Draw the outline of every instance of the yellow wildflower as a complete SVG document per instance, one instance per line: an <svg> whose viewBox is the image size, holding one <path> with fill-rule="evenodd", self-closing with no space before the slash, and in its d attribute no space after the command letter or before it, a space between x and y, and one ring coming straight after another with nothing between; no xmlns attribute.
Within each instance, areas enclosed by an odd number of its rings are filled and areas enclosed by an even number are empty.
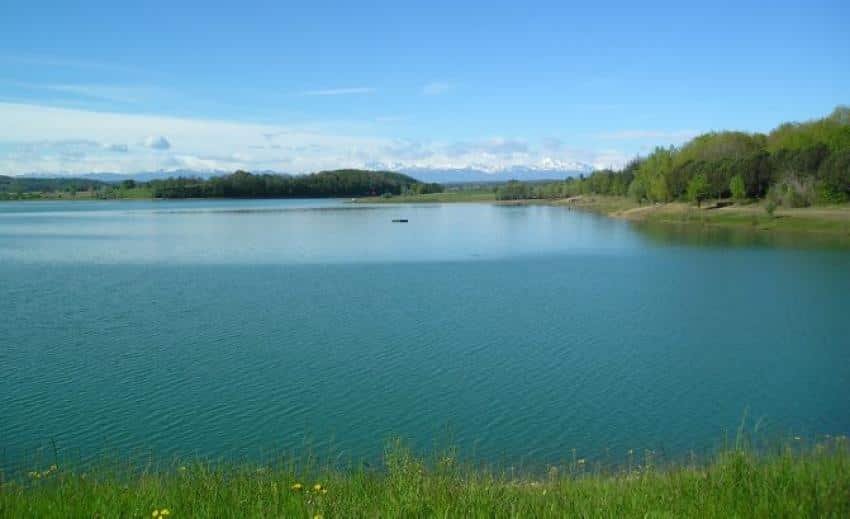
<svg viewBox="0 0 850 519"><path fill-rule="evenodd" d="M151 517L156 518L160 516L160 511L157 509L156 509L152 511Z"/></svg>
<svg viewBox="0 0 850 519"><path fill-rule="evenodd" d="M166 508L165 508L160 511L160 517L164 517L170 515L170 510Z"/></svg>
<svg viewBox="0 0 850 519"><path fill-rule="evenodd" d="M321 492L323 489L322 485L317 483L313 486L313 490L316 492Z"/></svg>
<svg viewBox="0 0 850 519"><path fill-rule="evenodd" d="M300 483L296 483L291 486L291 489L296 492L300 492L303 488L303 485Z"/></svg>

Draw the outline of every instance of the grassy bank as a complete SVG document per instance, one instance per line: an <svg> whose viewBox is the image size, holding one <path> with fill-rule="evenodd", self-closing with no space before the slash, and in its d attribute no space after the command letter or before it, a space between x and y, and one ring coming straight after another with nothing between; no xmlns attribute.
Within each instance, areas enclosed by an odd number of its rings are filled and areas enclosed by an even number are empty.
<svg viewBox="0 0 850 519"><path fill-rule="evenodd" d="M848 204L799 208L778 208L770 215L762 203L732 203L728 201L708 201L700 209L692 204L677 202L662 204L646 204L640 205L628 198L592 195L557 202L627 220L641 222L744 228L760 231L816 232L850 236L850 208Z"/></svg>
<svg viewBox="0 0 850 519"><path fill-rule="evenodd" d="M435 194L402 196L384 198L378 197L360 198L357 202L380 203L421 203L484 202L505 205L528 205L537 204L567 206L635 222L659 223L695 226L710 226L769 231L810 232L850 236L850 204L796 208L778 208L770 215L763 204L757 202L735 203L728 201L707 201L699 208L692 204L677 202L661 204L640 204L626 197L599 195L586 195L569 198L497 201L493 191L459 191Z"/></svg>
<svg viewBox="0 0 850 519"><path fill-rule="evenodd" d="M0 489L0 516L11 517L497 517L850 517L850 451L846 437L807 447L794 440L759 458L744 450L725 451L707 462L656 468L648 456L618 470L602 470L580 459L535 478L519 477L460 465L449 454L428 462L397 446L387 451L384 468L338 470L288 464L215 468L205 464L176 465L170 470L151 473L106 467L86 473L68 471L58 466L46 467L20 481L5 482Z"/></svg>

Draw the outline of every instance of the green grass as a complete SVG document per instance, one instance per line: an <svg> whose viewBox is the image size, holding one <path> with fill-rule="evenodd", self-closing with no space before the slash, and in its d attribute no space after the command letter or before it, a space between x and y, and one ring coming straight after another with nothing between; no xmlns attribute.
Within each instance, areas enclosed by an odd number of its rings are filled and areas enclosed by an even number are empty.
<svg viewBox="0 0 850 519"><path fill-rule="evenodd" d="M578 459L562 467L552 467L537 477L522 477L459 464L450 452L427 462L397 444L385 454L384 466L378 469L351 468L343 470L283 462L266 466L221 467L202 463L175 466L167 470L151 471L106 466L84 473L43 467L38 475L4 483L0 489L0 517L152 517L153 511L167 508L173 517L502 517L850 517L850 447L844 437L805 447L803 441L793 440L762 456L735 449L723 452L706 462L654 467L649 456L620 469L604 470Z"/></svg>
<svg viewBox="0 0 850 519"><path fill-rule="evenodd" d="M569 200L565 199L558 202L560 204L567 204L585 210L608 215L635 208L641 206L631 198L620 196L598 195L583 195Z"/></svg>
<svg viewBox="0 0 850 519"><path fill-rule="evenodd" d="M625 197L586 195L571 204L577 208L638 222L685 225L692 226L710 226L761 231L773 231L795 233L809 233L850 236L850 204L791 209L787 208L778 208L772 216L764 208L763 204L755 202L732 205L717 209L712 209L716 201L705 202L701 209L689 203L649 204L641 205Z"/></svg>
<svg viewBox="0 0 850 519"><path fill-rule="evenodd" d="M675 213L660 212L647 215L645 221L661 223L681 223L742 228L749 228L760 231L776 231L822 233L850 235L850 207L840 208L816 209L780 209L770 216L766 211L732 207L719 210L702 210L695 208L688 208Z"/></svg>

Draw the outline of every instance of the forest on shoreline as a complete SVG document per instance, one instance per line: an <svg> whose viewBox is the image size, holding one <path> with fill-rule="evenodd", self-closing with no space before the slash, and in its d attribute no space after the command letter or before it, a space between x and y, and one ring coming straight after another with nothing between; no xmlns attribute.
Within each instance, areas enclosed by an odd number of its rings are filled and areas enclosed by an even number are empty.
<svg viewBox="0 0 850 519"><path fill-rule="evenodd" d="M637 157L620 170L606 169L557 182L531 183L512 181L497 189L496 198L502 200L545 198L563 198L586 194L627 196L638 202L663 203L673 201L690 201L698 204L709 198L730 198L740 200L766 199L768 207L807 207L812 205L844 203L850 200L850 107L840 105L827 117L800 123L783 123L767 134L726 131L704 133L678 147L658 147L646 157Z"/></svg>

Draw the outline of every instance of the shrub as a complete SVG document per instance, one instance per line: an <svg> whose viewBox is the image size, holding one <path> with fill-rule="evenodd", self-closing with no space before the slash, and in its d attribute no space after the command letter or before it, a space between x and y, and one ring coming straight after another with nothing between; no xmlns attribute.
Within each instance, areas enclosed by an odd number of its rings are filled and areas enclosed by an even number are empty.
<svg viewBox="0 0 850 519"><path fill-rule="evenodd" d="M818 177L832 193L838 195L842 193L845 195L850 195L850 149L833 153L821 163L818 173Z"/></svg>
<svg viewBox="0 0 850 519"><path fill-rule="evenodd" d="M768 215L773 216L774 213L777 207L777 205L775 201L771 199L768 199L765 205L765 209L768 214Z"/></svg>
<svg viewBox="0 0 850 519"><path fill-rule="evenodd" d="M810 206L818 199L814 181L811 177L801 177L793 175L788 175L771 187L768 193L768 200L785 207L796 208Z"/></svg>
<svg viewBox="0 0 850 519"><path fill-rule="evenodd" d="M837 190L832 186L824 182L816 182L816 199L817 203L826 204L836 204L843 203L848 201L848 197L847 193Z"/></svg>

